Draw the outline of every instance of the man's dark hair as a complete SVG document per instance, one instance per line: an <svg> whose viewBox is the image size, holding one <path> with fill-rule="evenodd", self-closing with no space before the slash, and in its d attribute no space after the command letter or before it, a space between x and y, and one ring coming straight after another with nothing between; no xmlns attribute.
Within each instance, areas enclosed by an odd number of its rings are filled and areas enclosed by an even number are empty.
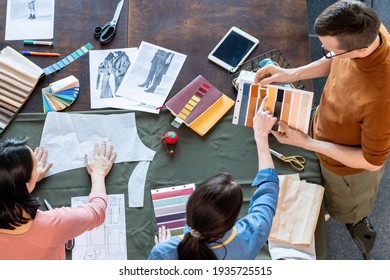
<svg viewBox="0 0 390 280"><path fill-rule="evenodd" d="M339 1L326 8L317 18L314 25L314 30L318 36L333 36L337 38L338 42L338 48L344 50L351 50L365 48L371 45L377 37L381 23L378 15L371 7L359 1L347 0Z"/></svg>

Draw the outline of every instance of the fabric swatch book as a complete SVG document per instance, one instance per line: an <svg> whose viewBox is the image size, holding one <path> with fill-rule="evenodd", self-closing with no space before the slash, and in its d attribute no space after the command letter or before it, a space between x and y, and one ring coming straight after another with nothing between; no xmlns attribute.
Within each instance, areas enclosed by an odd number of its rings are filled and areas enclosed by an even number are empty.
<svg viewBox="0 0 390 280"><path fill-rule="evenodd" d="M191 183L193 184L182 185L151 190L152 199L157 225L158 228L164 226L170 229L172 236L181 235L183 232L184 227L186 223L186 205L189 198L195 189L195 184Z"/></svg>
<svg viewBox="0 0 390 280"><path fill-rule="evenodd" d="M24 56L12 48L7 46L2 50L0 52L0 135L10 123L20 109L27 100L37 84L39 80L44 74L43 70Z"/></svg>
<svg viewBox="0 0 390 280"><path fill-rule="evenodd" d="M266 108L273 115L286 123L291 127L297 129L306 134L308 134L310 120L314 93L313 92L287 87L273 85L261 86L254 84L250 81L241 80L239 86L233 117L233 124L248 126L253 127L253 118L261 103L264 97L268 96ZM277 125L274 129L280 129Z"/></svg>
<svg viewBox="0 0 390 280"><path fill-rule="evenodd" d="M233 100L221 92L201 75L199 75L165 104L165 106L176 117L172 123L173 126L177 128L183 123L199 134L200 136L204 136L229 110L234 104L234 100Z"/></svg>

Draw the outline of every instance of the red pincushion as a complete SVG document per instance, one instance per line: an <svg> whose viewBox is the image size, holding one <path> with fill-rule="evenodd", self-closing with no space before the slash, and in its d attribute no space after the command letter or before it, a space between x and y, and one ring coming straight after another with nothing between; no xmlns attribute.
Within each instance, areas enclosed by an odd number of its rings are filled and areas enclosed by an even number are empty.
<svg viewBox="0 0 390 280"><path fill-rule="evenodd" d="M175 144L178 140L178 134L176 132L172 131L168 131L164 136L164 140L165 140L167 144Z"/></svg>

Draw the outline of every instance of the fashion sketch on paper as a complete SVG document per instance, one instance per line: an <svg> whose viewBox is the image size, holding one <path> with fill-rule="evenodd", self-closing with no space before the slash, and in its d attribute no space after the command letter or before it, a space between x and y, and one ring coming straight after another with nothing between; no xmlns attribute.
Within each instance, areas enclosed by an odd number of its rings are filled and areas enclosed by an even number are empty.
<svg viewBox="0 0 390 280"><path fill-rule="evenodd" d="M100 98L111 98L115 97L115 93L118 89L130 65L130 59L124 51L115 51L109 53L106 57L100 64L98 68L98 74L96 82L96 89L99 89L99 85L101 90Z"/></svg>
<svg viewBox="0 0 390 280"><path fill-rule="evenodd" d="M151 59L151 64L148 75L145 82L139 85L139 87L144 87L148 88L144 91L146 92L153 93L160 84L163 77L167 72L170 65L173 57L175 55L171 52L168 52L161 49L158 49L155 54L152 60Z"/></svg>

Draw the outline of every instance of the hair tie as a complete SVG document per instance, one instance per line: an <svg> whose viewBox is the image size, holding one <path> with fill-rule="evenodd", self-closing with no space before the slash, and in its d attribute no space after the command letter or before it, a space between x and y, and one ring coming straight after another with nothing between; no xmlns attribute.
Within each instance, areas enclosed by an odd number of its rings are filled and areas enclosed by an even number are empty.
<svg viewBox="0 0 390 280"><path fill-rule="evenodd" d="M195 238L195 239L199 239L201 236L201 234L197 231L193 229L190 229L190 232L191 236Z"/></svg>

